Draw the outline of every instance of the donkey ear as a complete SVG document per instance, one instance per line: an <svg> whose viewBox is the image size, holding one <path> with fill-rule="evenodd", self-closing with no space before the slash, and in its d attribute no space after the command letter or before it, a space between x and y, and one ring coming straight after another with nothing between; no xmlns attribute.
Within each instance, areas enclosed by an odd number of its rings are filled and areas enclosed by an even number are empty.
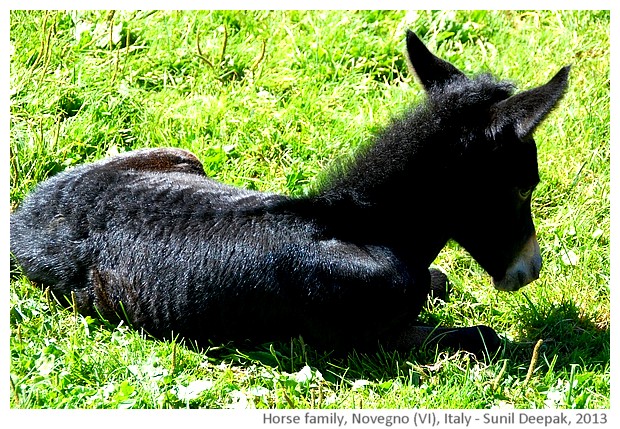
<svg viewBox="0 0 620 429"><path fill-rule="evenodd" d="M491 110L492 116L491 125L489 129L492 135L499 133L508 127L512 127L520 139L532 133L535 129L545 118L556 105L563 95L567 87L570 66L564 66L547 84L515 95L494 105Z"/></svg>
<svg viewBox="0 0 620 429"><path fill-rule="evenodd" d="M421 82L427 91L436 85L443 85L450 80L457 76L465 76L462 72L448 62L439 58L432 54L415 33L407 29L406 39L408 59L411 66Z"/></svg>

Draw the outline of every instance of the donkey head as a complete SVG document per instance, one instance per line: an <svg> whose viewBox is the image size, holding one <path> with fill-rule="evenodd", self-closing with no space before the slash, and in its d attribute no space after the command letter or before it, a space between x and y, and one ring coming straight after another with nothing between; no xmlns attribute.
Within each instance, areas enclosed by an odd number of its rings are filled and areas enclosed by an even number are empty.
<svg viewBox="0 0 620 429"><path fill-rule="evenodd" d="M531 202L532 192L539 181L535 141L532 136L536 128L560 100L567 86L569 67L564 67L547 83L539 87L513 95L514 88L510 83L496 81L487 74L470 79L454 66L432 54L414 33L407 32L407 49L410 64L427 92L441 136L433 143L441 144L445 160L440 179L450 201L448 220L451 237L464 247L493 278L494 286L500 290L514 291L538 278L542 262L531 214Z"/></svg>

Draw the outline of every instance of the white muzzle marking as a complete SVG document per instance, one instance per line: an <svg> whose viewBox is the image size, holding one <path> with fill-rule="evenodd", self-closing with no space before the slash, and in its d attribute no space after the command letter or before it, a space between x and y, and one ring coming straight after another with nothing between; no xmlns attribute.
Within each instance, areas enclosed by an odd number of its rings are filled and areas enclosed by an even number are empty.
<svg viewBox="0 0 620 429"><path fill-rule="evenodd" d="M524 286L539 278L542 262L542 258L540 254L540 248L534 233L525 244L516 258L508 268L504 277L499 280L493 279L494 287L499 290L506 291L515 291Z"/></svg>

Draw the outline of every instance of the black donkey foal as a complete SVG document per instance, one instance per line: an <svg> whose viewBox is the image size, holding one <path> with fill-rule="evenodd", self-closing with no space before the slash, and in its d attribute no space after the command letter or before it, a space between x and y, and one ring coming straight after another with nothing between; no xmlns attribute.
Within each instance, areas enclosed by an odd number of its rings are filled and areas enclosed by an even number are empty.
<svg viewBox="0 0 620 429"><path fill-rule="evenodd" d="M513 95L514 86L485 74L470 79L451 64L434 56L413 32L406 33L409 62L427 92L428 99L386 127L371 144L309 196L295 198L234 188L206 178L200 161L188 151L170 148L138 150L69 170L41 183L10 218L10 243L13 256L30 279L50 287L53 293L73 297L80 312L112 319L124 318L157 338L175 335L207 345L210 341L245 340L263 342L300 336L317 347L367 349L378 346L409 350L425 343L460 348L477 353L497 351L501 342L490 327L442 328L415 325L432 285L429 266L450 238L460 243L491 276L497 290L514 291L538 278L542 262L531 216L531 193L539 180L533 131L563 96L570 68L564 67L545 85Z"/></svg>

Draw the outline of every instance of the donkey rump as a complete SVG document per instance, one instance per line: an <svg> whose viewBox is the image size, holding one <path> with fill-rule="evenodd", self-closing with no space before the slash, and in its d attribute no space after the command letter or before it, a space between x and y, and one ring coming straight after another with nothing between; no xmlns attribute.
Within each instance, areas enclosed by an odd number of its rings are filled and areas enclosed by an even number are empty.
<svg viewBox="0 0 620 429"><path fill-rule="evenodd" d="M175 334L201 343L224 340L270 341L301 335L314 345L337 348L367 348L382 343L387 347L410 349L429 341L477 352L497 349L501 342L493 330L485 326L454 329L418 326L415 321L431 289L430 265L447 241L453 238L469 252L492 277L496 289L514 291L536 279L542 263L530 211L531 193L539 180L533 131L561 98L567 85L569 67L562 68L547 84L515 95L513 85L484 74L469 78L451 64L434 56L413 32L406 33L409 63L427 92L427 100L393 121L347 164L308 196L296 197L250 191L221 184L206 177L200 161L188 151L170 148L138 150L63 172L40 184L11 217L11 252L29 278L66 297L74 293L78 309L85 314L98 314L110 319L125 317L132 325L160 338Z"/></svg>

